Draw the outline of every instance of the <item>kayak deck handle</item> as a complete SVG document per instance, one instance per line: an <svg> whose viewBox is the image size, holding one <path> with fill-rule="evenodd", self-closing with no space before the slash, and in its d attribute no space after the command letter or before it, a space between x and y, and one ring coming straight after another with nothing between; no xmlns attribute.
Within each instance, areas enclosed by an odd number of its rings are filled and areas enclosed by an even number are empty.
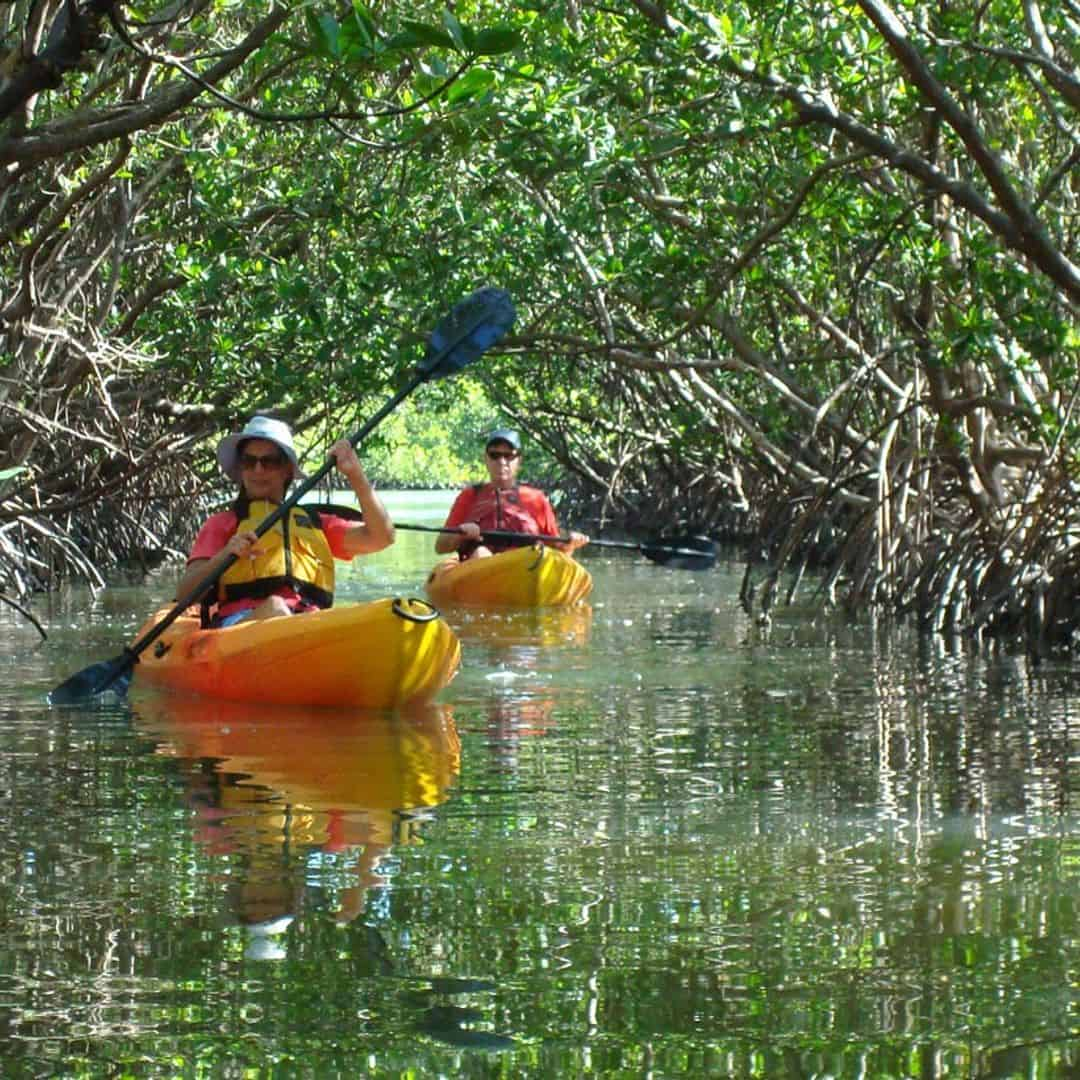
<svg viewBox="0 0 1080 1080"><path fill-rule="evenodd" d="M533 545L536 554L536 558L527 568L527 572L532 572L538 569L544 559L547 552L547 548L545 544L541 543L537 543Z"/></svg>
<svg viewBox="0 0 1080 1080"><path fill-rule="evenodd" d="M440 613L434 606L424 599L410 597L406 599L397 598L393 601L392 608L394 613L405 620L421 624L429 622L440 617ZM418 606L421 610L415 610Z"/></svg>

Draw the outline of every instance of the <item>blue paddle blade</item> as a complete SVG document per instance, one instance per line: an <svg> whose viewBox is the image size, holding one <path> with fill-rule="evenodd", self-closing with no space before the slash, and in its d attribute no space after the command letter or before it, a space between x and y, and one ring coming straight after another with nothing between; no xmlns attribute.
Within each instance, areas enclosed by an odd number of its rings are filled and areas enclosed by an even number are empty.
<svg viewBox="0 0 1080 1080"><path fill-rule="evenodd" d="M46 696L50 705L74 705L83 703L108 691L119 697L125 696L131 681L133 665L138 658L127 652L109 661L96 663L71 676Z"/></svg>
<svg viewBox="0 0 1080 1080"><path fill-rule="evenodd" d="M452 375L477 359L488 349L502 339L514 324L516 313L512 299L506 290L485 286L458 303L440 322L431 333L425 355L417 369L429 379Z"/></svg>

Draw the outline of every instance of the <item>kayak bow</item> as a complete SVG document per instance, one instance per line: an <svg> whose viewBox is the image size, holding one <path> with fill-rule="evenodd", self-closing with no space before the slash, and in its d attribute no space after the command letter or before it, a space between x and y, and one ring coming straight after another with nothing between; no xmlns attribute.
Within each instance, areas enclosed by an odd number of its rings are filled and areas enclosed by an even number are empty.
<svg viewBox="0 0 1080 1080"><path fill-rule="evenodd" d="M460 660L460 643L435 608L422 599L385 599L298 615L242 622L222 629L201 629L194 612L184 613L140 659L134 670L134 683L236 701L302 705L395 708L410 702L427 700L445 686L456 673ZM146 624L151 627L161 618L158 612Z"/></svg>
<svg viewBox="0 0 1080 1080"><path fill-rule="evenodd" d="M585 599L592 589L592 577L585 568L560 550L541 544L516 548L485 558L474 558L461 562L455 558L439 563L431 573L426 586L429 597L437 606L470 605L493 607L541 607L573 605Z"/></svg>

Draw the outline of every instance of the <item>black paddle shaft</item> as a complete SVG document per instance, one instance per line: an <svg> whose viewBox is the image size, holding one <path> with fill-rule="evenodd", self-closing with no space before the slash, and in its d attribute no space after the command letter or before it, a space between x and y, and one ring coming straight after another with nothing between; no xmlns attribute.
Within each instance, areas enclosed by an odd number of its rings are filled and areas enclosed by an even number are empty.
<svg viewBox="0 0 1080 1080"><path fill-rule="evenodd" d="M689 536L674 539L669 542L640 543L636 542L595 539L589 538L590 546L638 551L652 561L664 564L671 562L681 569L707 569L715 563L716 545L707 537ZM572 539L568 536L533 534L502 530L482 530L483 539L529 542L569 543ZM461 534L462 530L457 527L437 527L395 523L395 528L399 529L438 533Z"/></svg>

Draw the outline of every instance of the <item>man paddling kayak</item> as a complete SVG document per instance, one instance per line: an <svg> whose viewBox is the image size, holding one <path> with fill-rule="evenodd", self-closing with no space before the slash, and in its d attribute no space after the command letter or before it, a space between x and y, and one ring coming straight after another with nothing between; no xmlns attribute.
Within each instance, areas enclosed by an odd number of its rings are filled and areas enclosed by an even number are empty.
<svg viewBox="0 0 1080 1080"><path fill-rule="evenodd" d="M223 472L241 485L232 509L207 518L194 542L176 594L183 597L211 571L234 555L237 561L218 578L214 626L227 626L246 619L261 619L330 607L333 601L334 559L351 560L355 555L374 553L392 544L395 530L387 512L374 490L349 439L341 439L329 449L338 469L348 480L364 515L360 524L326 513L315 513L298 504L263 536L257 537L254 530L284 499L290 482L301 474L290 428L282 420L255 415L241 431L223 438L216 453Z"/></svg>
<svg viewBox="0 0 1080 1080"><path fill-rule="evenodd" d="M559 534L559 529L555 514L545 494L537 488L516 483L521 463L521 444L519 434L513 429L497 429L489 434L485 442L485 461L490 481L469 486L456 497L443 528L461 530L454 533L441 533L435 543L436 553L444 554L457 551L459 559L485 557L521 544L521 540L482 540L482 533L491 530L505 530L537 536ZM588 543L589 538L580 532L569 532L567 544L552 544L569 553Z"/></svg>

